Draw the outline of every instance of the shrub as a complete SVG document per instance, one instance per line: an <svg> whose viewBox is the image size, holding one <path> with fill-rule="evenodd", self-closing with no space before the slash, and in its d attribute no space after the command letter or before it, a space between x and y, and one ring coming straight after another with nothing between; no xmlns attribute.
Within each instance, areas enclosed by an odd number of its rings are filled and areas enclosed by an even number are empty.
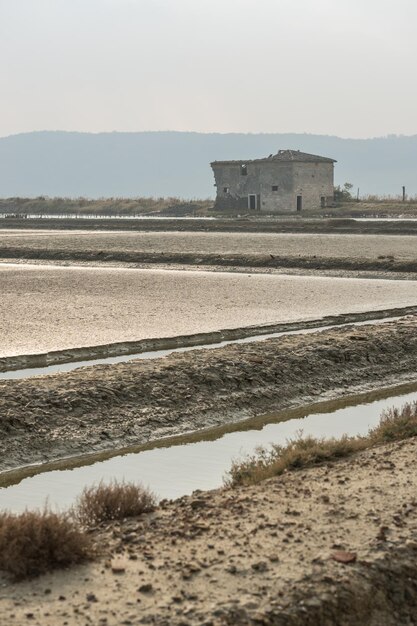
<svg viewBox="0 0 417 626"><path fill-rule="evenodd" d="M225 479L226 486L233 486L253 484L270 477L280 475L286 471L316 465L323 462L344 457L363 448L362 439L344 436L340 439L320 439L310 436L303 438L300 434L296 439L289 440L286 446L273 445L270 450L259 448L255 454L238 461L234 461Z"/></svg>
<svg viewBox="0 0 417 626"><path fill-rule="evenodd" d="M417 436L417 401L405 404L400 410L397 408L390 408L382 413L379 425L369 431L369 438L374 442L379 443L405 439L410 437Z"/></svg>
<svg viewBox="0 0 417 626"><path fill-rule="evenodd" d="M224 480L226 486L231 487L253 484L270 477L281 475L285 471L316 465L323 462L335 460L376 445L417 436L417 402L405 404L401 409L393 408L383 412L378 426L370 430L366 437L352 437L344 436L340 439L319 439L309 436L305 438L300 434L294 439L288 441L286 446L273 445L270 449L260 448L253 455L234 461Z"/></svg>
<svg viewBox="0 0 417 626"><path fill-rule="evenodd" d="M42 511L26 511L20 514L4 513L0 514L0 569L6 572L16 580L37 576L53 569L67 566L88 560L92 555L92 550L90 538L78 528L76 524L67 516L53 513L46 509Z"/></svg>
<svg viewBox="0 0 417 626"><path fill-rule="evenodd" d="M353 184L346 182L343 186L343 188L339 185L335 187L334 192L334 200L337 202L348 202L353 200L351 193L352 187L353 189Z"/></svg>
<svg viewBox="0 0 417 626"><path fill-rule="evenodd" d="M97 486L85 488L77 500L74 508L72 512L73 516L84 526L92 526L101 522L138 516L144 513L150 512L154 509L156 502L155 496L150 492L139 485L128 483L114 481L107 485L102 482Z"/></svg>

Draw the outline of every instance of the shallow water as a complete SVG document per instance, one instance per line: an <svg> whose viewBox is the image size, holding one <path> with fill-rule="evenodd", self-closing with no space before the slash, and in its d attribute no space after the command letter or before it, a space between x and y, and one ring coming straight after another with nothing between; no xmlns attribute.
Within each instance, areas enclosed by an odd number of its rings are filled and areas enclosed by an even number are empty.
<svg viewBox="0 0 417 626"><path fill-rule="evenodd" d="M288 438L295 437L302 430L303 434L321 437L339 437L346 433L350 435L366 434L370 428L378 424L382 411L392 406L401 407L404 403L417 400L417 383L396 389L382 391L358 398L324 403L304 409L297 409L262 418L257 418L235 426L229 426L229 432L207 431L165 442L156 443L153 448L126 452L118 456L101 455L101 460L69 469L47 471L25 478L21 475L13 479L18 483L7 487L0 488L0 509L7 509L18 512L28 508L42 507L47 500L50 506L62 509L71 505L83 488L103 480L107 481L114 479L140 482L149 487L161 498L175 498L198 489L212 489L222 485L224 475L230 467L232 460L254 452L258 446L273 443L284 444Z"/></svg>

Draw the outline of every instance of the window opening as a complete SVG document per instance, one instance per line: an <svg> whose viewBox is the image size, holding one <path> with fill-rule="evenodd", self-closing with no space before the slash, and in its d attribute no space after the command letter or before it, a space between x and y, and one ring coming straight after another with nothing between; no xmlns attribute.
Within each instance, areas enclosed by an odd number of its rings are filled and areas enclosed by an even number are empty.
<svg viewBox="0 0 417 626"><path fill-rule="evenodd" d="M242 164L240 167L240 172L242 176L246 176L247 174L247 166L246 164Z"/></svg>
<svg viewBox="0 0 417 626"><path fill-rule="evenodd" d="M272 190L273 192L277 192L278 190L278 185L272 185Z"/></svg>

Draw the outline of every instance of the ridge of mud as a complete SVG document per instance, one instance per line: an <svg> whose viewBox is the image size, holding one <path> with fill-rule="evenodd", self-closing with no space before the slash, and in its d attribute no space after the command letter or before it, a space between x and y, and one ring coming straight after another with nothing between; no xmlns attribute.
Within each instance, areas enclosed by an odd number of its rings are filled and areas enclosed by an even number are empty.
<svg viewBox="0 0 417 626"><path fill-rule="evenodd" d="M390 256L375 259L308 256L291 256L287 257L270 254L265 255L259 254L219 254L160 252L104 251L86 251L80 250L19 247L0 247L0 258L5 261L18 259L27 261L34 260L84 262L115 263L155 265L201 266L222 268L226 267L243 268L291 269L318 270L369 271L400 273L417 273L417 260L398 260Z"/></svg>
<svg viewBox="0 0 417 626"><path fill-rule="evenodd" d="M32 463L147 443L161 438L234 422L293 406L310 403L415 379L417 367L417 318L409 318L380 325L334 329L308 335L295 335L246 344L234 344L221 348L172 354L161 359L132 361L127 364L91 366L70 372L24 380L9 380L0 382L0 469L5 470Z"/></svg>
<svg viewBox="0 0 417 626"><path fill-rule="evenodd" d="M417 234L417 221L413 220L399 219L395 221L358 221L352 218L311 218L307 217L297 219L292 218L264 219L237 218L208 220L200 219L186 220L166 219L162 220L154 219L139 220L133 219L102 218L98 219L48 218L12 219L0 220L0 230L16 229L99 230L171 231L196 232L202 231L213 232L252 232L275 233L342 233L399 234L412 235Z"/></svg>
<svg viewBox="0 0 417 626"><path fill-rule="evenodd" d="M199 333L169 337L144 339L136 341L128 341L59 350L42 353L16 355L5 357L0 357L0 372L32 368L46 367L52 365L109 357L137 354L145 352L166 350L184 347L191 347L236 340L259 336L261 341L262 335L290 332L308 329L319 329L326 326L341 325L376 320L383 320L390 317L417 315L417 306L406 307L376 311L325 316L319 319L257 326L250 326Z"/></svg>

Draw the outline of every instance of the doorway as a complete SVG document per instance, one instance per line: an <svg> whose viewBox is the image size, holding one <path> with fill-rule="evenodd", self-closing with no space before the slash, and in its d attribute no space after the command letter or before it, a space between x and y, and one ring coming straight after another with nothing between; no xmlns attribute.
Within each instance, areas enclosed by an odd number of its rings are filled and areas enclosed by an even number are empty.
<svg viewBox="0 0 417 626"><path fill-rule="evenodd" d="M301 212L302 210L302 197L303 196L299 195L297 197L297 212Z"/></svg>
<svg viewBox="0 0 417 626"><path fill-rule="evenodd" d="M257 195L255 194L249 194L248 197L248 209L254 211L256 211L258 207L257 206Z"/></svg>

